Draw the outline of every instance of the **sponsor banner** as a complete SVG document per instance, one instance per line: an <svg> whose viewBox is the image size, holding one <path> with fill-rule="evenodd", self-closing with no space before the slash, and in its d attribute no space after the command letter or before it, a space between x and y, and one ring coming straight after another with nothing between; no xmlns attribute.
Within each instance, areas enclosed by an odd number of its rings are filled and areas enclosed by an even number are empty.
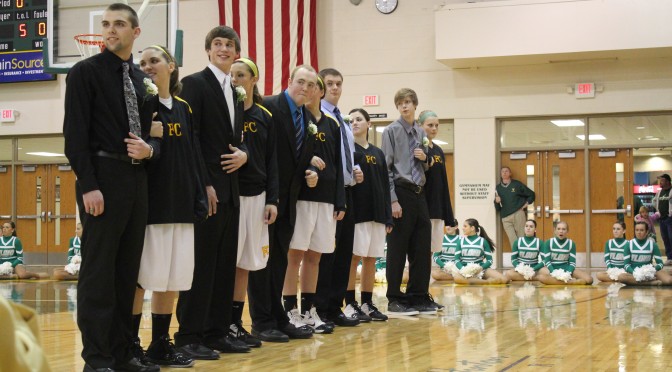
<svg viewBox="0 0 672 372"><path fill-rule="evenodd" d="M0 83L33 81L55 80L55 75L44 73L42 51L27 51L25 52L20 52L0 53Z"/></svg>

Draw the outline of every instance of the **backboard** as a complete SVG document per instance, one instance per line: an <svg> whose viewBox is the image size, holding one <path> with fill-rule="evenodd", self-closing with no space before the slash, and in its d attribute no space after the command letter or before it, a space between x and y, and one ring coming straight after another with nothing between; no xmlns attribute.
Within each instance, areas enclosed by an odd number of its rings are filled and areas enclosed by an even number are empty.
<svg viewBox="0 0 672 372"><path fill-rule="evenodd" d="M74 64L82 59L74 39L75 34L101 34L101 27L102 15L107 6L114 2L109 0L48 0L47 36L43 47L45 72L54 73L66 73ZM148 46L158 44L166 47L174 54L179 65L181 65L182 40L177 34L178 0L121 0L120 2L128 3L138 14L140 20L141 36L135 40L133 55L136 63L139 63L140 51Z"/></svg>

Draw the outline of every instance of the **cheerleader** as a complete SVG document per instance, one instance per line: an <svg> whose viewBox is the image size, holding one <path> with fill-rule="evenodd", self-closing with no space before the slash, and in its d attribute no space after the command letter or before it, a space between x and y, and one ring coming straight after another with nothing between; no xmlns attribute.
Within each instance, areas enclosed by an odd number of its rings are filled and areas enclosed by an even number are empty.
<svg viewBox="0 0 672 372"><path fill-rule="evenodd" d="M335 248L336 222L344 217L345 209L345 193L341 163L341 135L336 119L327 116L320 110L320 101L325 91L324 83L318 75L316 87L308 91L309 99L305 105L312 115L306 128L310 134L305 141L314 141L314 155L310 164L318 170L319 181L316 187L309 187L306 183L301 186L296 207L296 219L294 233L290 242L288 254L288 263L283 288L283 303L291 323L297 327L308 325L317 333L332 333L333 327L321 320L314 305L320 258L322 253L333 253ZM297 288L297 277L300 271L301 285L301 313L298 309Z"/></svg>
<svg viewBox="0 0 672 372"><path fill-rule="evenodd" d="M459 244L459 229L457 226L457 220L454 221L454 226L445 226L445 230L446 232L443 238L441 251L433 253L433 261L438 267L433 268L432 273L432 277L436 280L441 281L452 280L454 279L452 273L455 268L455 253Z"/></svg>
<svg viewBox="0 0 672 372"><path fill-rule="evenodd" d="M346 302L344 314L349 317L356 317L361 322L372 321L384 321L389 318L377 309L372 300L372 296L375 279L377 258L384 257L384 251L386 235L392 231L393 225L387 169L384 155L381 149L367 142L368 132L371 125L369 114L364 109L355 109L350 111L352 131L355 138L355 163L359 164L364 175L364 181L354 186L353 195L355 229L353 249L353 255L351 263L348 287L345 298ZM355 299L355 291L356 271L361 258L362 264L360 279L361 308Z"/></svg>
<svg viewBox="0 0 672 372"><path fill-rule="evenodd" d="M488 235L483 227L474 219L466 219L463 225L463 232L464 236L459 240L459 244L455 253L455 263L456 269L453 273L455 283L462 284L507 284L509 280L497 271L491 268L492 264L492 251L495 247L494 243Z"/></svg>
<svg viewBox="0 0 672 372"><path fill-rule="evenodd" d="M30 272L26 270L23 260L23 249L21 241L16 235L16 224L12 221L2 224L2 235L0 238L0 273L0 277L9 278L28 279L39 279L45 277L47 274Z"/></svg>
<svg viewBox="0 0 672 372"><path fill-rule="evenodd" d="M599 281L606 282L617 282L620 275L621 274L625 273L624 265L625 247L629 242L625 237L626 224L622 221L618 221L613 224L612 229L613 238L608 240L605 244L604 251L604 258L607 269L606 271L596 273L596 276Z"/></svg>
<svg viewBox="0 0 672 372"><path fill-rule="evenodd" d="M624 268L626 273L619 275L618 281L627 285L672 285L672 276L667 272L663 270L663 263L659 248L657 244L648 238L648 224L644 221L639 221L635 223L635 238L629 241L624 248ZM644 271L651 271L641 276ZM651 270L645 270L646 266Z"/></svg>
<svg viewBox="0 0 672 372"><path fill-rule="evenodd" d="M195 150L191 113L188 103L177 96L181 90L178 68L174 58L163 46L150 46L142 51L140 66L157 87L160 104L157 119L163 123L163 135L160 158L148 164L149 211L133 312L135 333L136 337L133 344L134 356L161 366L178 367L191 367L195 362L176 350L168 335L176 292L190 290L194 271L194 221L207 218L208 210L202 173L204 168ZM152 290L152 341L144 356L137 336L139 327L145 290Z"/></svg>
<svg viewBox="0 0 672 372"><path fill-rule="evenodd" d="M525 222L524 229L525 236L516 239L512 247L512 254L511 259L514 270L508 270L503 274L511 281L519 281L536 280L536 276L539 270L545 266L540 256L541 248L541 241L536 236L536 221L531 219ZM534 271L530 271L525 266L519 267L521 264L531 268Z"/></svg>
<svg viewBox="0 0 672 372"><path fill-rule="evenodd" d="M74 280L78 279L79 268L81 261L81 237L83 230L81 222L76 224L75 237L71 238L69 242L69 246L67 258L67 264L64 269L54 269L53 278L57 280Z"/></svg>
<svg viewBox="0 0 672 372"><path fill-rule="evenodd" d="M576 245L567 235L569 228L567 223L563 221L557 221L555 224L554 237L544 243L541 254L546 268L542 268L538 274L538 280L544 284L557 285L588 285L592 284L593 280L590 274L576 268ZM558 270L563 270L564 272Z"/></svg>
<svg viewBox="0 0 672 372"><path fill-rule="evenodd" d="M259 71L257 66L251 59L239 58L231 66L232 83L237 90L244 89L244 142L250 152L247 163L239 171L240 208L237 263L232 312L231 334L251 347L261 347L261 340L251 335L242 325L242 316L248 284L249 272L264 269L267 265L269 254L269 225L274 223L277 216L278 192L278 174L276 156L275 130L272 124L272 116L268 110L261 105L262 99L256 84L259 79ZM255 299L251 295L250 302Z"/></svg>

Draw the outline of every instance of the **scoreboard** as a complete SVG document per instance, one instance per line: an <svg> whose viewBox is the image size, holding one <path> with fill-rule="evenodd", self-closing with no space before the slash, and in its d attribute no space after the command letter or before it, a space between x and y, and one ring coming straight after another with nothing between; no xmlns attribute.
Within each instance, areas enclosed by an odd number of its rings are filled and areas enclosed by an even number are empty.
<svg viewBox="0 0 672 372"><path fill-rule="evenodd" d="M14 82L48 80L54 80L55 76L43 72L42 48L43 40L47 35L47 0L0 0L0 82Z"/></svg>

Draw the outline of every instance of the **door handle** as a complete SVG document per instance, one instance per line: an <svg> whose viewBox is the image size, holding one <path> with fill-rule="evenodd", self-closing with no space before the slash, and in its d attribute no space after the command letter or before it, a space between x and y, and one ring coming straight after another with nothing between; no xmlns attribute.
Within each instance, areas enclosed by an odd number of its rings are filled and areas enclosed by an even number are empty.
<svg viewBox="0 0 672 372"><path fill-rule="evenodd" d="M52 213L50 210L47 214L47 222L51 222L52 217Z"/></svg>
<svg viewBox="0 0 672 372"><path fill-rule="evenodd" d="M581 209L550 209L550 207L549 206L545 206L545 216L546 218L550 217L551 212L552 213L567 214L583 214L585 210Z"/></svg>
<svg viewBox="0 0 672 372"><path fill-rule="evenodd" d="M535 211L535 213L537 217L541 217L542 212L541 210L541 206L539 205L537 205Z"/></svg>
<svg viewBox="0 0 672 372"><path fill-rule="evenodd" d="M626 215L629 217L633 216L632 215L632 207L631 205L627 205L626 208Z"/></svg>
<svg viewBox="0 0 672 372"><path fill-rule="evenodd" d="M626 209L599 209L595 210L590 211L595 214L613 214L622 213L626 212Z"/></svg>

